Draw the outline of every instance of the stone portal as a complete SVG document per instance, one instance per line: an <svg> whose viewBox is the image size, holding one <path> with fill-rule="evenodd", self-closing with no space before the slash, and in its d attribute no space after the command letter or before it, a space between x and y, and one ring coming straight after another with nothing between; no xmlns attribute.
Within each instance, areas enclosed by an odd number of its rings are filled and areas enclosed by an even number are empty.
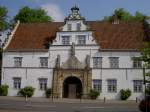
<svg viewBox="0 0 150 112"><path fill-rule="evenodd" d="M87 93L88 94L91 88L92 72L92 70L89 65L90 65L90 61L89 56L88 54L85 60L85 64L81 63L77 58L75 55L75 46L73 43L71 47L71 52L69 57L67 61L61 66L60 65L60 57L58 54L56 61L56 66L53 71L53 82L52 86L53 94L54 97L63 98L79 98L82 93L82 95L83 98L87 98L88 97Z"/></svg>

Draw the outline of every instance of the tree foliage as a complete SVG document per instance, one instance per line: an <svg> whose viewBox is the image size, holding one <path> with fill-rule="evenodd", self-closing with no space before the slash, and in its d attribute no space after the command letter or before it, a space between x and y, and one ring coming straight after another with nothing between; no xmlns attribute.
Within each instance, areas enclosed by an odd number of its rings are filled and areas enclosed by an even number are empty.
<svg viewBox="0 0 150 112"><path fill-rule="evenodd" d="M0 31L3 30L5 30L8 26L7 18L8 16L7 15L8 11L6 7L4 7L0 6Z"/></svg>
<svg viewBox="0 0 150 112"><path fill-rule="evenodd" d="M145 42L145 46L142 50L141 48L141 56L140 57L132 58L135 60L139 60L144 62L144 68L149 69L150 69L150 41L149 40ZM150 71L146 71L146 73L144 75L146 76L145 83L150 84ZM150 87L149 85L146 89L146 94L149 95L150 95ZM150 28L149 29L150 31Z"/></svg>
<svg viewBox="0 0 150 112"><path fill-rule="evenodd" d="M142 21L146 19L149 19L150 17L143 14L137 11L135 14L136 15L133 15L127 11L122 8L118 8L120 9L116 9L111 16L105 16L103 20L106 21L112 21L113 17L116 16L119 20L126 21Z"/></svg>
<svg viewBox="0 0 150 112"><path fill-rule="evenodd" d="M32 9L26 6L22 8L21 8L18 13L14 18L15 23L17 20L20 20L20 22L25 23L40 22L45 22L52 21L52 18L49 16L48 16L46 11L40 8Z"/></svg>
<svg viewBox="0 0 150 112"><path fill-rule="evenodd" d="M88 94L91 99L96 99L100 94L101 93L93 89L91 89L89 93L90 94Z"/></svg>
<svg viewBox="0 0 150 112"><path fill-rule="evenodd" d="M51 98L50 97L52 93L52 89L50 88L49 88L45 90L45 94L47 98Z"/></svg>
<svg viewBox="0 0 150 112"><path fill-rule="evenodd" d="M145 47L146 48L142 49L141 57L140 57L142 61L146 62L145 63L144 65L146 69L147 68L150 69L150 41L149 41L145 43ZM147 72L145 73L146 77L146 83L149 83L150 85L150 72ZM150 86L149 88L146 89L150 90Z"/></svg>
<svg viewBox="0 0 150 112"><path fill-rule="evenodd" d="M120 99L123 100L127 100L131 95L131 90L129 89L126 90L122 89L120 91Z"/></svg>
<svg viewBox="0 0 150 112"><path fill-rule="evenodd" d="M8 92L8 87L9 89L8 85L1 85L0 88L0 96L7 96Z"/></svg>
<svg viewBox="0 0 150 112"><path fill-rule="evenodd" d="M27 96L28 97L32 97L34 93L35 88L34 90L34 88L30 86L27 86L23 88L17 93L25 97Z"/></svg>

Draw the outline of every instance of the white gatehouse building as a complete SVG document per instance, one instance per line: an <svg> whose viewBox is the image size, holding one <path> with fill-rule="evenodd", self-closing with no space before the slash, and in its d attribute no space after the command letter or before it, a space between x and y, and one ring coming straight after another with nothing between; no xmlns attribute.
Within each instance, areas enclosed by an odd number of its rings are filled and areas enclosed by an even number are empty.
<svg viewBox="0 0 150 112"><path fill-rule="evenodd" d="M143 75L142 62L132 60L132 58L140 56L139 49L143 47L145 36L143 22L126 22L120 21L116 18L113 18L111 22L107 21L86 21L85 18L80 15L78 7L75 6L71 8L71 12L68 17L65 18L64 22L31 23L17 23L8 40L4 47L2 67L2 84L7 84L9 87L8 92L8 96L17 96L18 90L27 86L31 86L35 88L35 92L33 97L45 97L45 88L52 88L55 97L64 98L78 98L79 93L82 93L84 98L92 88L100 92L99 99L119 99L121 89L130 89L132 93L128 100L134 100L137 98L142 98L144 93L143 82Z"/></svg>

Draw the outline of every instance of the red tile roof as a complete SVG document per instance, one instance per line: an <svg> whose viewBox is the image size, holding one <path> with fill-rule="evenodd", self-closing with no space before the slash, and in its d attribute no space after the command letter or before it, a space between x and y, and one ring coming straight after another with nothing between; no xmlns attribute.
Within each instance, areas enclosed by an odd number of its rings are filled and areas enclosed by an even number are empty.
<svg viewBox="0 0 150 112"><path fill-rule="evenodd" d="M96 42L100 45L100 48L105 49L114 49L118 50L125 49L130 50L130 49L134 50L141 49L139 48L143 47L144 33L145 35L144 31L143 24L138 22L121 22L118 24L113 24L110 22L106 22L92 21L90 22L86 22L87 24L93 32L94 40L95 38ZM45 40L48 39L49 41L53 41L56 37L56 32L60 30L58 29L65 23L61 22L49 22L47 23L21 23L18 27L11 41L6 49L7 50L41 50L46 49L45 44Z"/></svg>

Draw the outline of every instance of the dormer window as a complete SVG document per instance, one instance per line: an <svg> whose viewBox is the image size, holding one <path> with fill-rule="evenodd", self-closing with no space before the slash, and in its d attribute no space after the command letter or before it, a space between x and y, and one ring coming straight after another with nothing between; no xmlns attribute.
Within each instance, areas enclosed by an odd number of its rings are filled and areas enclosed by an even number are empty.
<svg viewBox="0 0 150 112"><path fill-rule="evenodd" d="M77 29L77 31L80 31L81 29L81 23L77 23L77 27L76 25Z"/></svg>
<svg viewBox="0 0 150 112"><path fill-rule="evenodd" d="M62 36L62 44L65 45L69 45L70 43L70 36Z"/></svg>
<svg viewBox="0 0 150 112"><path fill-rule="evenodd" d="M70 31L72 30L72 28L71 24L67 24L67 30Z"/></svg>

